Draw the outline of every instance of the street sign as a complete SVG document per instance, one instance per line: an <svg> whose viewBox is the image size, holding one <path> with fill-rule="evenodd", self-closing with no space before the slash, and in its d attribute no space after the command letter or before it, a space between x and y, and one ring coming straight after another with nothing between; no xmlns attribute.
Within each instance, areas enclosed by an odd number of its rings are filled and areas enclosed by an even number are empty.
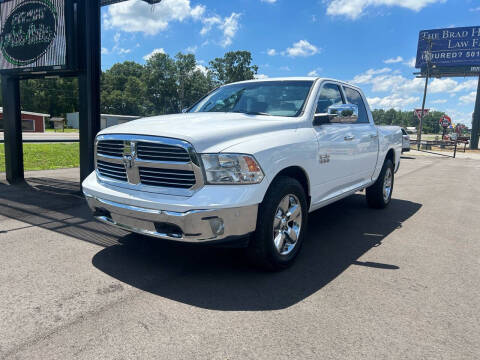
<svg viewBox="0 0 480 360"><path fill-rule="evenodd" d="M8 0L0 3L0 72L17 73L22 73L34 71L49 71L67 70L75 61L72 51L76 42L73 38L73 21L69 20L73 17L73 1L69 0Z"/></svg>
<svg viewBox="0 0 480 360"><path fill-rule="evenodd" d="M422 118L422 109L415 109L414 112L415 114L418 118L420 121ZM424 109L423 114L423 118L429 114L430 109Z"/></svg>
<svg viewBox="0 0 480 360"><path fill-rule="evenodd" d="M416 67L422 69L426 68L429 61L433 68L438 67L466 67L471 69L480 66L480 27L462 27L460 28L453 28L426 30L420 32L417 52Z"/></svg>
<svg viewBox="0 0 480 360"><path fill-rule="evenodd" d="M451 126L452 122L451 118L449 116L445 115L444 115L440 118L439 125L446 129L447 128Z"/></svg>

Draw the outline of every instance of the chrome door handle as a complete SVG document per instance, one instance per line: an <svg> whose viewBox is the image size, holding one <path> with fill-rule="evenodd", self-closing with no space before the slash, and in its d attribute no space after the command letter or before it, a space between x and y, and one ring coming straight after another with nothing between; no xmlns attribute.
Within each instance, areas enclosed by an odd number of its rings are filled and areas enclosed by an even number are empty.
<svg viewBox="0 0 480 360"><path fill-rule="evenodd" d="M378 135L376 134L372 134L369 136L373 139L379 138L378 137Z"/></svg>
<svg viewBox="0 0 480 360"><path fill-rule="evenodd" d="M351 141L355 139L355 137L353 136L345 136L344 139L346 141Z"/></svg>

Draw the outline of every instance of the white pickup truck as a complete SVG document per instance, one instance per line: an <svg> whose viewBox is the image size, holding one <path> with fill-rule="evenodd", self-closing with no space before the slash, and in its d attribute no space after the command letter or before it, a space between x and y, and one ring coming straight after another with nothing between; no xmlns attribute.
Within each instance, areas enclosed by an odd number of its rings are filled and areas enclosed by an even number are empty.
<svg viewBox="0 0 480 360"><path fill-rule="evenodd" d="M281 78L234 83L217 88L181 114L145 118L105 129L98 134L96 141L96 170L81 184L89 206L98 220L130 231L162 239L194 243L220 243L244 240L248 255L258 264L276 270L288 267L298 255L307 231L308 213L364 189L368 205L374 208L385 208L391 201L395 173L399 167L402 148L402 133L399 127L375 126L366 98L359 88L340 81L320 78Z"/></svg>

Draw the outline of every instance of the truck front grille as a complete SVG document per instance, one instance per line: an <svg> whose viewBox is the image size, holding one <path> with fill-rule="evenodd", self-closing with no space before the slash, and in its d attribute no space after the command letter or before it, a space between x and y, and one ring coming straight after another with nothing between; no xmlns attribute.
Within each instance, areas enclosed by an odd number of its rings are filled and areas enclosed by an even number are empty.
<svg viewBox="0 0 480 360"><path fill-rule="evenodd" d="M142 167L139 168L140 176L141 183L146 185L183 188L188 189L194 186L196 181L195 177L195 173L193 171L177 170L170 170L151 168L146 168Z"/></svg>
<svg viewBox="0 0 480 360"><path fill-rule="evenodd" d="M137 146L138 154L138 158L146 160L163 161L186 162L190 162L190 156L186 149L168 145L152 143L142 142L138 142Z"/></svg>
<svg viewBox="0 0 480 360"><path fill-rule="evenodd" d="M116 180L123 181L128 181L125 167L123 164L120 164L109 162L97 160L97 167L98 171L102 176L111 178Z"/></svg>
<svg viewBox="0 0 480 360"><path fill-rule="evenodd" d="M173 190L175 189L191 191L203 184L203 177L196 154L192 146L188 143L180 140L160 137L133 135L102 135L97 138L96 147L96 166L97 174L102 181L114 181L116 185L136 188L140 186L146 187L154 192L162 192L161 188Z"/></svg>

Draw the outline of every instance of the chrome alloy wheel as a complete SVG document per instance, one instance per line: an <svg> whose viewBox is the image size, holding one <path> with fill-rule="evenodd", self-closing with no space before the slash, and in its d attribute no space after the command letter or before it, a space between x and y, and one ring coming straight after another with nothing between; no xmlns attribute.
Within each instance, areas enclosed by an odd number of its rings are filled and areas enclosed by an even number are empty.
<svg viewBox="0 0 480 360"><path fill-rule="evenodd" d="M287 255L291 253L295 247L299 238L302 224L302 211L301 204L298 197L292 194L288 194L282 199L279 204L276 211L273 224L273 239L275 247L280 255Z"/></svg>
<svg viewBox="0 0 480 360"><path fill-rule="evenodd" d="M386 204L389 200L391 195L393 183L393 174L392 170L389 166L386 170L384 178L383 189L383 197Z"/></svg>

